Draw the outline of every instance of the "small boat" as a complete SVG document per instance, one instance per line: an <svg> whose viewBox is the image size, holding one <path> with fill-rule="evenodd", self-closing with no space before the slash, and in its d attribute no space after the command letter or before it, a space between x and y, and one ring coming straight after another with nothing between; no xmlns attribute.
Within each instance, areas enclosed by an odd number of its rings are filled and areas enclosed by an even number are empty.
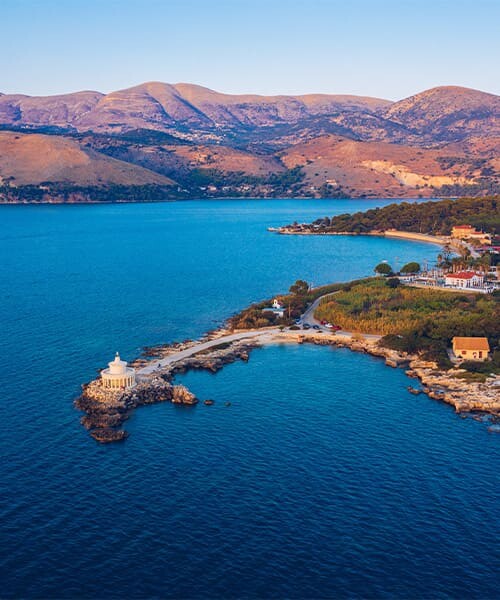
<svg viewBox="0 0 500 600"><path fill-rule="evenodd" d="M214 400L210 399L208 399L204 401L204 404L208 406L210 406L214 404Z"/></svg>

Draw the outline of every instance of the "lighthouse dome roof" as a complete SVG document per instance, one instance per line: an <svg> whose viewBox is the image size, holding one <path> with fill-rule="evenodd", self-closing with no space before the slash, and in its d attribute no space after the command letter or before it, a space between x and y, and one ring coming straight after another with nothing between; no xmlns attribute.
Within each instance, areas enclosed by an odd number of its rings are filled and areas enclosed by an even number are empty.
<svg viewBox="0 0 500 600"><path fill-rule="evenodd" d="M110 374L116 375L125 374L127 366L127 362L120 359L120 355L117 351L114 360L108 363L109 369Z"/></svg>

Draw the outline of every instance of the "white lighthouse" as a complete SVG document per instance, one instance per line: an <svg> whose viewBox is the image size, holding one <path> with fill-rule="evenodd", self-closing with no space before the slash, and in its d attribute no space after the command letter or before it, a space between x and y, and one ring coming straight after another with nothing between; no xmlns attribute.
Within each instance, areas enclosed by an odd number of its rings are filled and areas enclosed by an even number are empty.
<svg viewBox="0 0 500 600"><path fill-rule="evenodd" d="M127 389L132 387L136 384L135 377L135 371L132 367L128 367L126 361L121 360L118 352L117 352L113 361L108 363L108 368L103 370L101 374L103 387L110 389Z"/></svg>

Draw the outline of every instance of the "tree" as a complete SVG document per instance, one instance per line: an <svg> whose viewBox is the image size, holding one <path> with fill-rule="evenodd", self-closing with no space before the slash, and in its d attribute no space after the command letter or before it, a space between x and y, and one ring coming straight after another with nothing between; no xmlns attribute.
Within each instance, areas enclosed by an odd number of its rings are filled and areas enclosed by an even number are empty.
<svg viewBox="0 0 500 600"><path fill-rule="evenodd" d="M297 280L289 289L290 293L291 293L295 295L300 296L307 294L309 290L309 285L306 281L302 280Z"/></svg>
<svg viewBox="0 0 500 600"><path fill-rule="evenodd" d="M437 258L439 267L443 267L445 268L451 266L452 247L448 242L443 245L442 253L439 254Z"/></svg>
<svg viewBox="0 0 500 600"><path fill-rule="evenodd" d="M390 275L394 272L393 271L391 267L388 263L384 262L381 263L380 263L375 267L374 271L378 274L386 276Z"/></svg>
<svg viewBox="0 0 500 600"><path fill-rule="evenodd" d="M461 244L458 249L458 252L460 256L464 259L467 259L471 254L470 248L466 245L465 244Z"/></svg>
<svg viewBox="0 0 500 600"><path fill-rule="evenodd" d="M399 278L395 277L390 277L392 278L387 279L386 283L389 287L393 289L399 287L401 283Z"/></svg>
<svg viewBox="0 0 500 600"><path fill-rule="evenodd" d="M488 272L492 263L492 256L490 253L486 252L481 256L477 259L475 261L475 266L476 266L482 271L486 273Z"/></svg>
<svg viewBox="0 0 500 600"><path fill-rule="evenodd" d="M401 272L404 273L417 273L421 270L420 265L419 263L415 262L409 262L402 267Z"/></svg>

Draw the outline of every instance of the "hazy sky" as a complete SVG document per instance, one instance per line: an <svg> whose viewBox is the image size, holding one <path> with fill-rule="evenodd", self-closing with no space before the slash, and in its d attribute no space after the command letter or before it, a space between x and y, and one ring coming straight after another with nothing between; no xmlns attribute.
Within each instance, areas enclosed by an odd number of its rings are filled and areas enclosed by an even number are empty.
<svg viewBox="0 0 500 600"><path fill-rule="evenodd" d="M87 89L106 92L131 86L146 81L184 82L197 83L227 93L293 94L318 92L359 94L398 99L437 85L462 85L500 94L500 0L94 0L0 0L1 45L0 58L0 92L45 95Z"/></svg>

